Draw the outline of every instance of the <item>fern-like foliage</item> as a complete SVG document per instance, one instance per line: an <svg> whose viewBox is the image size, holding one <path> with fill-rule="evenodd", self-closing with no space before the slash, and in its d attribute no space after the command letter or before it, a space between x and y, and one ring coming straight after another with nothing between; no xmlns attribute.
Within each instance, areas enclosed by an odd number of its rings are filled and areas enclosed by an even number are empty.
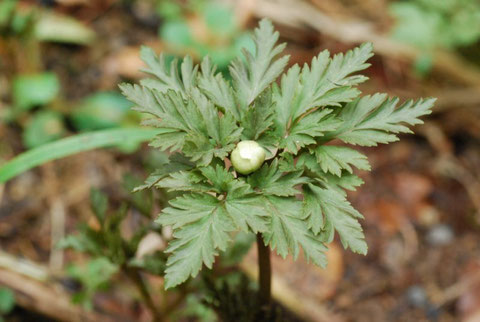
<svg viewBox="0 0 480 322"><path fill-rule="evenodd" d="M233 81L225 80L207 56L198 67L187 56L179 66L177 61L168 66L163 57L144 47L141 55L148 67L145 71L153 77L142 81L140 85L121 84L122 92L136 105L136 109L150 115L143 123L159 128L158 136L152 140L151 146L172 152L172 162L154 173L141 188L156 187L181 192L160 215L158 224L173 226L174 234L167 250L170 254L166 271L166 288L174 287L197 274L203 265L211 267L217 255L228 247L232 233L239 230L262 235L265 243L283 257L292 254L295 258L302 248L306 258L318 265L326 265L325 251L337 232L344 247L362 255L368 251L359 220L363 216L348 202L345 190L354 190L364 182L353 174L354 169L371 170L367 157L354 149L354 145L369 146L396 141L399 133L412 133L408 127L422 123L419 118L430 113L434 99L423 99L398 105L398 99L381 94L361 97L356 85L367 80L365 76L354 74L369 67L367 61L372 55L372 44L364 44L346 53L331 57L328 51L323 51L308 65L292 67L276 82L286 66L289 57L280 55L285 45L277 45L278 36L269 20L262 20L254 33L255 53L244 51L244 57L233 61L230 68ZM254 140L267 151L267 160L261 168L247 176L238 175L227 160L240 140ZM342 141L343 145L331 145Z"/></svg>

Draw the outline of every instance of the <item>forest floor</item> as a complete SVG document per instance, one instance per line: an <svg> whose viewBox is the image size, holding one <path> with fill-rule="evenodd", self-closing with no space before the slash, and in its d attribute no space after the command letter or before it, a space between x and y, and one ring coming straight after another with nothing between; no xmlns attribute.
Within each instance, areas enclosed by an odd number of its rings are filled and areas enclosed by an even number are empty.
<svg viewBox="0 0 480 322"><path fill-rule="evenodd" d="M416 129L417 135L402 136L400 143L363 150L371 160L372 172L359 174L366 183L356 191L349 194L349 200L365 217L363 224L369 248L367 257L344 251L339 241L335 241L328 253L330 263L326 271L306 264L300 259L296 262L274 258L274 285L283 285L282 291L292 293L288 297L306 299L285 305L302 319L326 321L480 321L480 217L478 180L480 165L479 105L457 106L456 99L441 100L441 110L433 114L424 125ZM0 244L3 253L23 257L44 267L52 265L52 230L56 223L50 212L60 202L66 214L65 228L67 233L75 231L78 224L89 219L88 195L91 186L101 186L114 199L120 200L123 192L118 188L124 173L132 173L143 179L148 174L141 165L150 155L150 148L144 146L133 156L112 150L92 151L50 163L21 175L5 185L0 195ZM98 90L115 90L118 83L125 80L136 80L139 64L137 56L140 45L148 43L158 50L163 47L157 36L158 21L148 13L132 11L121 5L105 9L66 7L65 11L87 22L98 34L98 41L91 47L45 44L41 46L43 66L61 77L63 101L74 101ZM434 93L455 94L466 85L450 84L434 73L423 80L412 74L409 63L380 54L371 60L372 66L366 72L371 79L364 92L382 91L406 97L418 97ZM335 53L353 46L327 36L319 36L312 30L302 31L296 39L291 27L280 26L283 40L294 43L288 48L294 62L307 62L322 49L327 48ZM116 287L111 293L100 294L95 303L98 310L129 320L141 320L142 316L137 305ZM22 152L20 129L0 123L1 142L7 159ZM17 309L11 320L19 321L26 317L36 320L23 310ZM254 267L255 252L253 248L242 267ZM68 252L61 265L76 257Z"/></svg>

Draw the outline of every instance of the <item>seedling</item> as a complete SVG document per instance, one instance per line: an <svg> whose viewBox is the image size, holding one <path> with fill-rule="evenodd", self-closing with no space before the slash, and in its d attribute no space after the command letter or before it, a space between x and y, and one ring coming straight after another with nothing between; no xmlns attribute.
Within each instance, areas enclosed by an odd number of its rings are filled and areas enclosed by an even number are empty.
<svg viewBox="0 0 480 322"><path fill-rule="evenodd" d="M408 126L421 124L419 117L430 114L434 99L420 99L399 105L399 100L383 94L361 96L357 85L366 81L368 77L352 74L368 68L367 60L372 56L372 45L368 43L345 53L331 57L328 51L323 51L308 65L292 67L276 82L288 63L288 56L280 56L286 44L277 45L278 36L269 20L262 20L254 33L255 53L244 51L244 59L237 58L229 66L232 82L226 81L207 56L197 67L188 56L181 63L180 72L168 66L163 55L158 56L149 48L142 48L142 58L148 66L145 70L151 77L141 81L140 85L124 84L120 86L126 97L136 105L136 109L151 116L144 124L159 128L159 133L151 142L151 146L172 152L170 166L151 175L143 187L163 188L183 193L169 202L170 206L162 210L157 223L174 228L173 239L166 250L169 255L165 272L165 288L170 289L197 275L204 265L211 269L218 253L229 247L234 233L240 231L256 234L259 251L260 291L261 305L270 302L270 249L285 258L290 253L295 259L302 248L306 259L322 267L328 265L325 253L336 232L343 246L359 254L367 254L367 246L359 219L364 218L347 200L345 190L354 190L364 182L353 173L353 169L371 170L367 158L351 146L374 146L397 141L399 133L412 133ZM241 152L240 159L235 155L238 148Z"/></svg>

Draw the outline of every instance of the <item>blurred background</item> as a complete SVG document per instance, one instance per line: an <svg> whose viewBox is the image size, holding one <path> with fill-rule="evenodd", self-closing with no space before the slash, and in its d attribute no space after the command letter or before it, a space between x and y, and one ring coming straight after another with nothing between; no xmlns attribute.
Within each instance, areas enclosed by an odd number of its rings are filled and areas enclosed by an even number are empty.
<svg viewBox="0 0 480 322"><path fill-rule="evenodd" d="M0 165L20 153L73 134L105 129L138 126L141 116L129 109L132 105L119 94L118 82L138 82L142 76L139 52L143 44L165 53L170 62L189 53L196 61L208 54L228 78L228 62L244 48L253 47L249 35L261 17L272 19L291 57L290 64L309 62L320 51L343 52L363 42L372 42L376 52L366 73L371 80L360 87L364 93L385 92L402 98L439 97L433 113L422 126L415 128L416 135L403 136L401 142L366 150L374 171L360 174L366 184L348 197L365 216L364 226L370 253L365 257L345 252L337 241L329 248L329 266L324 271L301 260L273 258L275 298L292 314L291 321L480 321L480 2L476 0L267 0L221 1L195 0L173 1L159 0L0 0ZM154 273L162 270L164 257L149 256L165 249L164 239L149 224L169 196L161 191L130 195L131 188L141 184L150 172L167 164L165 155L145 146L126 143L113 148L87 152L45 164L0 185L0 321L151 321L152 311L147 297L125 281L129 278L138 286L138 280L128 267L143 268L142 276L152 290L154 301L166 309L164 321L215 321L214 312L202 301L201 286L192 285L168 294L162 292L162 279ZM113 237L88 250L89 232L108 229L98 223L107 213L119 214L108 226ZM227 256L247 277L255 274L255 248L244 247L245 258L240 263L233 253ZM126 237L136 240L134 250L121 256L98 250ZM138 226L145 230L137 236Z"/></svg>

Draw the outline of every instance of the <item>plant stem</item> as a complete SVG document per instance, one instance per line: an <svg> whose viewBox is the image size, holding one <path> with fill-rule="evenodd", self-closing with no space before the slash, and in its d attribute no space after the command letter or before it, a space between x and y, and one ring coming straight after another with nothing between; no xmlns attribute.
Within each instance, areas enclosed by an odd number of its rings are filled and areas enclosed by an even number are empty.
<svg viewBox="0 0 480 322"><path fill-rule="evenodd" d="M140 274L138 270L130 268L124 268L127 275L137 288L145 304L149 309L153 315L154 321L158 322L163 320L162 315L155 305L149 291Z"/></svg>
<svg viewBox="0 0 480 322"><path fill-rule="evenodd" d="M259 232L257 235L258 260L259 274L259 303L261 307L267 308L270 306L271 296L271 273L270 252L269 247L264 244L263 239Z"/></svg>

